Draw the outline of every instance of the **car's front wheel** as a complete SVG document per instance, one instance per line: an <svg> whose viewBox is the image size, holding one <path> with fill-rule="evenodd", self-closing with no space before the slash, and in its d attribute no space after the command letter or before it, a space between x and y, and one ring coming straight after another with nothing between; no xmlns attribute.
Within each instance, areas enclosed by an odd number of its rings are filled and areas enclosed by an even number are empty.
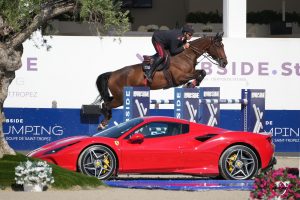
<svg viewBox="0 0 300 200"><path fill-rule="evenodd" d="M257 155L255 153L252 149L243 145L235 145L225 150L220 159L219 162L220 173L223 178L228 179L239 180L243 180L250 179L257 174L259 168Z"/></svg>
<svg viewBox="0 0 300 200"><path fill-rule="evenodd" d="M79 157L78 161L78 165L79 171L85 174L90 176L94 176L101 180L109 179L112 176L116 170L116 158L113 152L108 148L102 145L95 145L89 147L82 152Z"/></svg>

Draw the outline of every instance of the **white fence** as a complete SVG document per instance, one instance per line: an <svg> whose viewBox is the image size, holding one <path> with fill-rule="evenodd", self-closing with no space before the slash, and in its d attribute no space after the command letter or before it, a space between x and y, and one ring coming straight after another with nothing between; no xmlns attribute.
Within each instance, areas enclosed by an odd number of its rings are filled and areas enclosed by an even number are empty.
<svg viewBox="0 0 300 200"><path fill-rule="evenodd" d="M33 41L27 41L24 46L23 67L16 73L16 77L9 89L9 95L5 103L5 107L17 107L48 108L52 106L52 102L56 100L58 108L80 108L82 104L91 103L98 94L95 84L97 76L105 72L115 70L127 65L140 63L139 56L145 54L150 55L154 53L150 37L124 37L120 38L106 37L74 37L56 36L51 39L47 38L52 49L48 51L34 47ZM204 58L196 67L205 69L208 75L203 82L203 86L222 87L222 92L221 96L225 98L239 98L241 89L248 89L262 88L266 89L266 109L281 110L300 110L300 95L299 91L300 65L299 55L300 49L300 39L249 38L245 39L225 38L224 43L229 63L225 70L217 68ZM173 89L164 91L166 99L173 98ZM159 99L162 91L152 91L151 96Z"/></svg>

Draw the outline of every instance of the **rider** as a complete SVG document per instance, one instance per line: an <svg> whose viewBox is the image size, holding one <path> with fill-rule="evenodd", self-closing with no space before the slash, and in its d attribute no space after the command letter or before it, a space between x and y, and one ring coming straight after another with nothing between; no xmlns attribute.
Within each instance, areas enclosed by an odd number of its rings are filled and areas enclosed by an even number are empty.
<svg viewBox="0 0 300 200"><path fill-rule="evenodd" d="M190 44L186 41L191 39L194 32L193 28L190 26L186 25L179 29L169 30L155 31L152 37L152 42L155 49L158 55L158 56L153 62L151 65L149 70L145 72L146 77L147 79L150 83L152 82L152 78L155 71L155 70L160 63L164 61L167 55L166 49L170 52L171 56L173 56L180 53L185 49L189 48Z"/></svg>

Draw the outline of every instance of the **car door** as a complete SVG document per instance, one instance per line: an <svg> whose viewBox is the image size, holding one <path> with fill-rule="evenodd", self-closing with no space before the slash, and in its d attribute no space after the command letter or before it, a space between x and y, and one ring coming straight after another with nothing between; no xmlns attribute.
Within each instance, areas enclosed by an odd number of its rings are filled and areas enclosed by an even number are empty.
<svg viewBox="0 0 300 200"><path fill-rule="evenodd" d="M164 122L151 122L135 130L130 134L122 141L121 150L122 161L121 166L125 173L126 172L170 172L180 168L181 161L180 144L182 142L177 129L177 135L175 128L176 123ZM129 138L133 135L138 133L142 133L144 137L143 141L134 143L130 142Z"/></svg>

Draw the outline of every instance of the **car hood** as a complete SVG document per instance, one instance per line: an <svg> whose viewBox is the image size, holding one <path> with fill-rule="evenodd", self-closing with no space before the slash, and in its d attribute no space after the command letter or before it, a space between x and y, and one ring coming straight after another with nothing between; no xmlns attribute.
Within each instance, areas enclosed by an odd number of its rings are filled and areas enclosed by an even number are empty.
<svg viewBox="0 0 300 200"><path fill-rule="evenodd" d="M42 154L43 152L58 148L65 146L70 146L80 142L84 142L89 143L99 139L104 142L115 140L116 139L104 137L81 136L71 136L73 137L69 137L58 140L45 145L30 152L26 155L30 157L38 154Z"/></svg>
<svg viewBox="0 0 300 200"><path fill-rule="evenodd" d="M79 141L81 141L88 138L91 138L91 136L71 136L73 137L69 137L58 140L50 143L43 146L41 147L45 148L49 148L51 146L57 146L66 145L71 143L75 143Z"/></svg>
<svg viewBox="0 0 300 200"><path fill-rule="evenodd" d="M40 152L42 152L48 149L52 149L58 147L76 143L88 138L90 138L90 136L71 136L73 137L69 137L58 140L42 146L36 149L35 149L27 154L28 157L32 157L31 156Z"/></svg>

